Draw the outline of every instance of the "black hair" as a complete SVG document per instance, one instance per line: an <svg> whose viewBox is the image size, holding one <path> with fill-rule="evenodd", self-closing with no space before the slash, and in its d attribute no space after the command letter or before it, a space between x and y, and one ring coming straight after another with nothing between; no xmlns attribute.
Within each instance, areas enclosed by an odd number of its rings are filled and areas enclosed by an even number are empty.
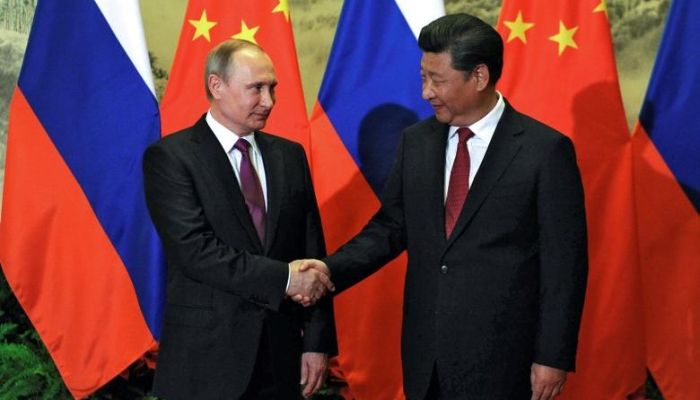
<svg viewBox="0 0 700 400"><path fill-rule="evenodd" d="M488 67L490 76L490 84L495 85L501 76L503 65L503 40L496 30L488 24L480 19L469 14L459 13L444 16L435 20L422 28L418 41L419 46L423 52L440 53L448 51L451 57L452 67L467 74L474 70L477 65L484 64Z"/></svg>

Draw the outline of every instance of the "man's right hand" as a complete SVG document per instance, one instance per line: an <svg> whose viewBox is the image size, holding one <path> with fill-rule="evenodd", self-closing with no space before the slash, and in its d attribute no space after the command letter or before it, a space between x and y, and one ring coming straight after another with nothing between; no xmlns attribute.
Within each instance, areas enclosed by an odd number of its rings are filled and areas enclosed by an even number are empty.
<svg viewBox="0 0 700 400"><path fill-rule="evenodd" d="M543 365L533 363L531 367L531 383L532 393L531 400L553 400L560 394L566 381L567 375L566 371Z"/></svg>
<svg viewBox="0 0 700 400"><path fill-rule="evenodd" d="M309 306L314 304L324 295L329 291L333 291L336 289L330 279L330 272L323 262L316 260L297 260L289 263L290 273L290 282L287 291L287 295L297 302L305 306Z"/></svg>

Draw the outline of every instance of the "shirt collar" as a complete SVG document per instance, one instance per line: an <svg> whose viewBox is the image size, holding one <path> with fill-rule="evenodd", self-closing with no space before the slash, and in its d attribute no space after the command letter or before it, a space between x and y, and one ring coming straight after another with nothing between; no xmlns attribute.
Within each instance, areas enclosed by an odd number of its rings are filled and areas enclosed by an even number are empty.
<svg viewBox="0 0 700 400"><path fill-rule="evenodd" d="M496 91L498 98L497 102L493 108L482 118L469 126L476 137L489 143L495 131L497 125L505 109L505 102L503 97L500 92ZM452 138L456 133L458 126L450 126L448 136L448 140Z"/></svg>
<svg viewBox="0 0 700 400"><path fill-rule="evenodd" d="M246 140L251 144L251 148L255 151L257 151L257 146L253 132L244 136L240 136L220 123L212 116L211 111L208 111L205 119L210 128L226 153L230 153L233 149L235 144L240 138Z"/></svg>

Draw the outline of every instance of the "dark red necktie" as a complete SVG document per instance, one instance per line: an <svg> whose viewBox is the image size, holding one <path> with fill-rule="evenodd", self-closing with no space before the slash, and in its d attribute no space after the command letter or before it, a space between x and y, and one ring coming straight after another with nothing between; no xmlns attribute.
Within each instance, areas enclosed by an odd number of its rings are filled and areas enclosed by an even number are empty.
<svg viewBox="0 0 700 400"><path fill-rule="evenodd" d="M239 172L240 186L244 196L245 202L260 240L264 245L265 241L265 204L262 190L260 182L250 160L249 151L250 143L244 139L240 139L235 143L234 147L240 151L242 156Z"/></svg>
<svg viewBox="0 0 700 400"><path fill-rule="evenodd" d="M464 204L469 190L469 180L470 158L466 143L474 134L469 128L459 128L457 132L459 140L455 158L451 171L447 197L445 203L445 226L446 238L449 238L455 226Z"/></svg>

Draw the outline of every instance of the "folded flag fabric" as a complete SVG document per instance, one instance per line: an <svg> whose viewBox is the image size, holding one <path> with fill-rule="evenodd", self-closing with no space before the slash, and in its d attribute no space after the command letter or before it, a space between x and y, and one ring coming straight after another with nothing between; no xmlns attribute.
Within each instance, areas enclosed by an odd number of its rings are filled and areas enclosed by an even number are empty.
<svg viewBox="0 0 700 400"><path fill-rule="evenodd" d="M164 265L161 246L146 210L142 187L141 160L143 150L160 136L159 116L137 1L65 0L60 2L40 1L37 6L24 61L10 109L2 218L0 224L0 262L8 282L45 344L70 392L77 398L89 395L122 371L154 345L159 336L164 280Z"/></svg>

